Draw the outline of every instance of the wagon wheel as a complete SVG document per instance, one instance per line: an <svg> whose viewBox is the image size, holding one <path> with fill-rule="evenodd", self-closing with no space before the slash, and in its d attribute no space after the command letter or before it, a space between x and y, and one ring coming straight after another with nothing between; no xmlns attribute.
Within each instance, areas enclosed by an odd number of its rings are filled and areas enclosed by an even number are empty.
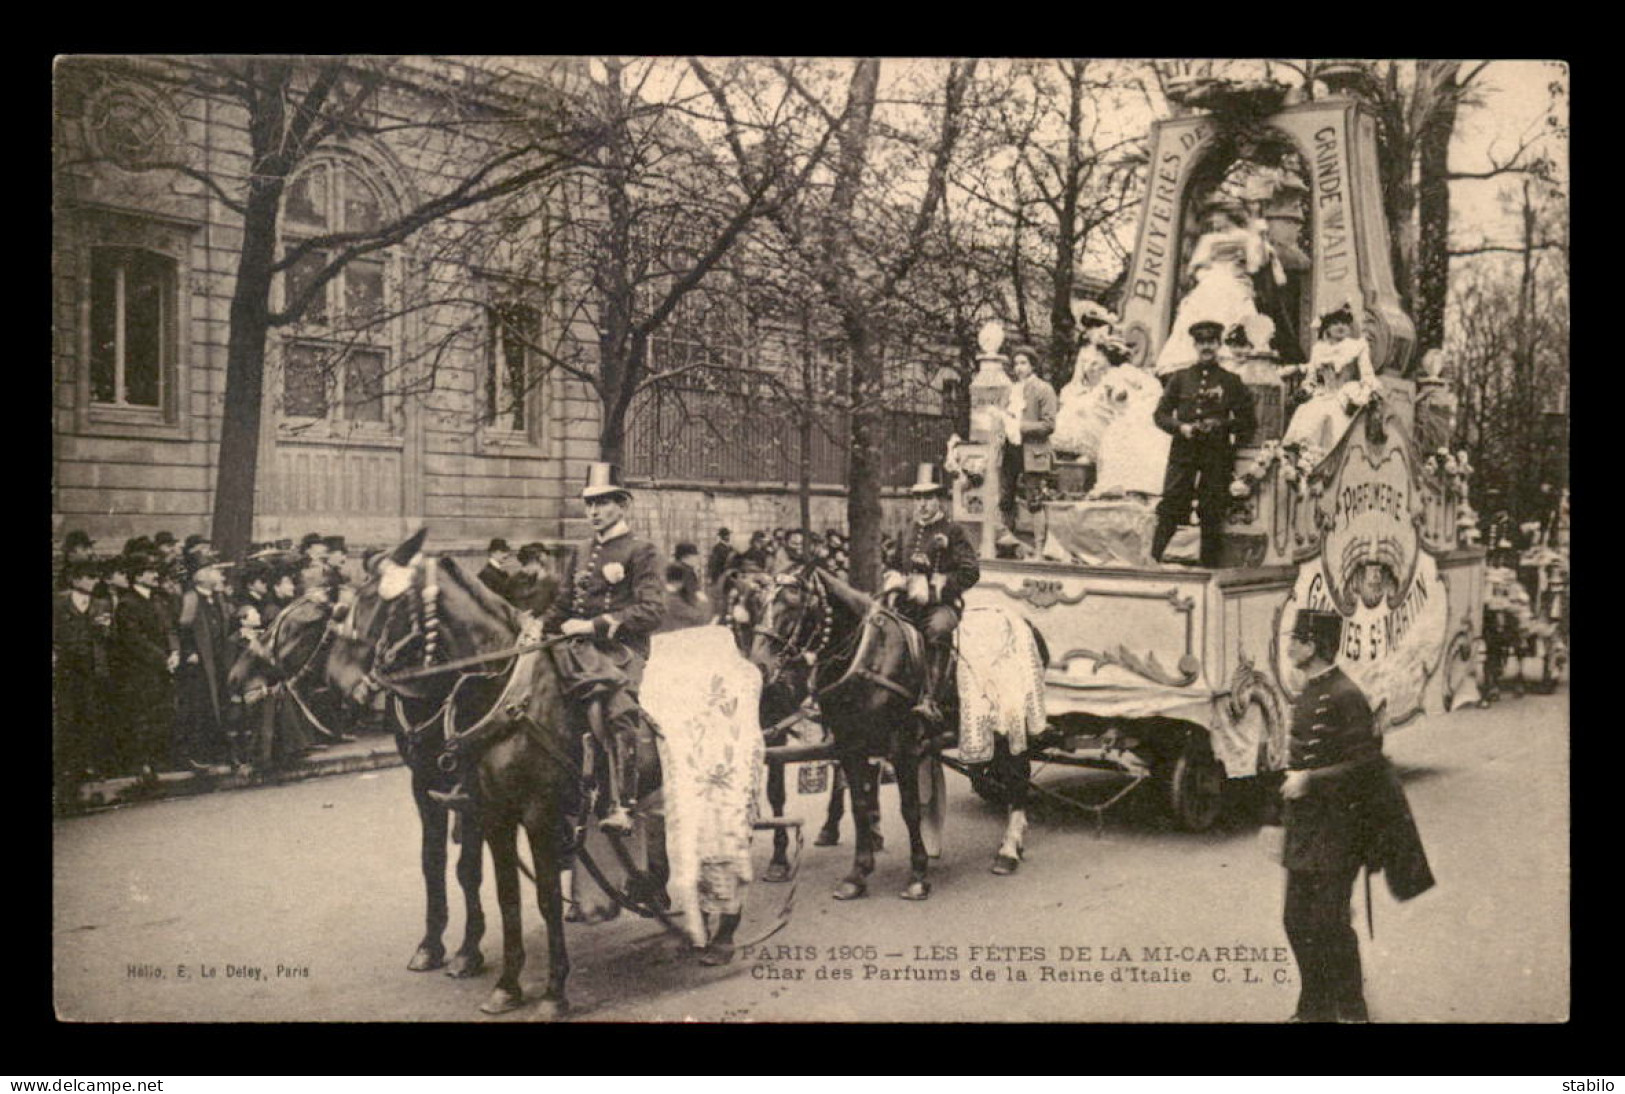
<svg viewBox="0 0 1625 1094"><path fill-rule="evenodd" d="M1168 778L1169 806L1176 822L1183 830L1194 832L1205 831L1215 823L1222 811L1225 773L1213 755L1204 732L1191 730Z"/></svg>

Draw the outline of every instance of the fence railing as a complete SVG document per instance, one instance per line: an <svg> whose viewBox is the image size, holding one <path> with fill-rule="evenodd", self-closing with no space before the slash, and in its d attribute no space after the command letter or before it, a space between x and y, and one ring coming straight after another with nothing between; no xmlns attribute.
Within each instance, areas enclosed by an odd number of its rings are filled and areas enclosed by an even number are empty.
<svg viewBox="0 0 1625 1094"><path fill-rule="evenodd" d="M626 475L659 480L728 483L799 483L801 472L801 418L798 407L786 399L724 391L683 388L655 388L643 392L629 408L624 453ZM942 461L948 437L956 429L952 418L906 411L886 410L883 415L880 461L882 486L905 486L913 482L916 463ZM810 440L811 482L822 487L845 485L849 459L850 414L842 409L815 409Z"/></svg>

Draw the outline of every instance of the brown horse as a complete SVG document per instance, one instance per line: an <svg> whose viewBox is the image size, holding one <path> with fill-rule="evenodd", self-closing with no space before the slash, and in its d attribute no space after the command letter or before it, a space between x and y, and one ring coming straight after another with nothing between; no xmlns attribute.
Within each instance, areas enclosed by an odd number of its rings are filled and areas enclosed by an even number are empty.
<svg viewBox="0 0 1625 1094"><path fill-rule="evenodd" d="M768 747L786 744L791 722L808 694L812 666L803 658L784 661L776 679L762 689L761 720ZM723 582L729 605L727 618L741 653L748 656L755 632L765 612L775 585L771 574L734 572ZM838 845L847 787L843 769L837 767L830 789L825 819L814 841L815 846ZM786 828L774 828L772 854L762 877L767 882L787 882L793 874L788 855L789 837ZM785 763L769 763L765 792L774 818L782 818L788 801ZM876 813L870 830L876 852L883 849ZM866 768L866 777L872 785L879 779L879 764L872 761Z"/></svg>
<svg viewBox="0 0 1625 1094"><path fill-rule="evenodd" d="M889 759L898 775L899 796L910 843L910 881L900 895L907 900L926 900L932 890L927 879L928 856L923 837L920 787L916 774L921 760L942 744L927 740L927 729L911 710L921 681L920 639L910 623L872 598L815 566L778 578L755 629L750 655L770 687L787 679L786 669L811 655L817 664L805 684L818 698L852 792L857 835L853 867L835 890L836 900L863 897L874 865L879 787L863 774L869 756ZM1029 765L1026 756L1013 756L1003 738L998 739L992 761L968 767L982 797L1007 805L1008 815L1005 836L995 860L995 872L1011 873L1019 861L1026 823Z"/></svg>
<svg viewBox="0 0 1625 1094"><path fill-rule="evenodd" d="M347 695L378 685L388 689L397 721L399 748L410 769L423 835L422 865L428 897L426 931L408 967L417 970L439 967L444 958L447 807L433 796L460 777L478 805L463 812L463 847L457 871L467 910L465 939L449 972L458 976L475 976L483 967L479 945L485 924L479 901L482 838L491 848L503 928L503 962L498 981L480 1010L499 1014L524 1004L520 976L524 961L517 838L522 825L529 839L539 904L549 940L549 974L538 1012L549 1019L565 1012L569 966L564 929L564 897L560 876L571 846L569 823L579 804L580 743L566 730L559 676L545 649L483 663L474 671L434 671L438 664L511 650L520 642L521 622L515 609L446 557L426 560L420 552L426 533L421 530L380 561L357 595L351 626L341 632L328 659L328 678ZM448 763L443 752L447 724L484 748Z"/></svg>

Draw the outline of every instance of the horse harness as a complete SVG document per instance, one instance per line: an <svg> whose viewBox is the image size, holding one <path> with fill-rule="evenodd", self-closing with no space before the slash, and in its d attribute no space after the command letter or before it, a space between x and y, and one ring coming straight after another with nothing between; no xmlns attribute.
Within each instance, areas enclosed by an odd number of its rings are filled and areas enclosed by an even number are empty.
<svg viewBox="0 0 1625 1094"><path fill-rule="evenodd" d="M893 609L874 602L868 608L857 631L830 660L837 661L851 654L851 660L845 672L833 682L822 686L812 685L811 690L821 700L858 682L865 682L912 702L916 694L889 676L866 663L866 654L873 649L878 635L888 620L895 624L905 641L909 658L918 664L923 664L924 641L917 627ZM813 594L800 605L800 613L786 638L770 627L774 598L770 598L763 622L753 631L784 649L783 661L803 658L814 664L828 648L832 635L833 613L830 609L830 595L814 569L804 578L782 574L776 581L777 586L798 585ZM800 640L802 631L809 629L815 632ZM810 616L814 627L807 627ZM821 615L812 615L815 608Z"/></svg>

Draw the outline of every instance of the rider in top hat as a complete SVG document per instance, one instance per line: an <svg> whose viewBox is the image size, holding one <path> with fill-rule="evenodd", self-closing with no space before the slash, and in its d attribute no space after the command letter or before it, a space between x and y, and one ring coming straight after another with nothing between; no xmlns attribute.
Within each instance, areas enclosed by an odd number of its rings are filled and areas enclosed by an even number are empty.
<svg viewBox="0 0 1625 1094"><path fill-rule="evenodd" d="M1240 377L1219 365L1218 353L1224 329L1220 322L1205 320L1191 324L1189 332L1198 352L1198 363L1172 374L1153 414L1155 424L1172 437L1151 554L1158 563L1176 528L1187 520L1194 495L1197 503L1201 526L1201 565L1215 568L1220 562L1220 536L1230 503L1229 486L1232 479L1234 446L1252 434L1256 423L1253 399Z"/></svg>
<svg viewBox="0 0 1625 1094"><path fill-rule="evenodd" d="M1293 708L1288 747L1288 771L1280 794L1285 801L1283 866L1288 870L1283 923L1300 970L1301 989L1294 1021L1366 1022L1357 934L1350 924L1351 889L1361 866L1384 871L1394 897L1406 901L1435 884L1400 785L1382 753L1382 741L1374 714L1360 688L1335 664L1342 638L1342 617L1335 611L1298 610L1290 637L1287 656L1306 679Z"/></svg>
<svg viewBox="0 0 1625 1094"><path fill-rule="evenodd" d="M623 835L632 831L627 806L636 770L632 744L641 711L635 699L651 647L650 636L663 622L665 594L659 557L654 545L633 535L625 518L632 499L614 464L592 463L582 495L593 532L589 541L575 549L565 568L558 596L543 619L543 630L579 639L555 648L555 659L570 698L583 701L571 710L585 709L588 727L607 755L610 810L600 825L605 831Z"/></svg>
<svg viewBox="0 0 1625 1094"><path fill-rule="evenodd" d="M924 462L918 466L916 483L909 490L915 501L914 520L885 558L881 592L902 591L900 610L918 626L927 642L925 686L914 712L930 722L941 722L942 716L938 701L952 654L952 637L963 609L962 593L976 584L980 575L976 551L965 531L947 518L946 505L949 487L940 466Z"/></svg>

